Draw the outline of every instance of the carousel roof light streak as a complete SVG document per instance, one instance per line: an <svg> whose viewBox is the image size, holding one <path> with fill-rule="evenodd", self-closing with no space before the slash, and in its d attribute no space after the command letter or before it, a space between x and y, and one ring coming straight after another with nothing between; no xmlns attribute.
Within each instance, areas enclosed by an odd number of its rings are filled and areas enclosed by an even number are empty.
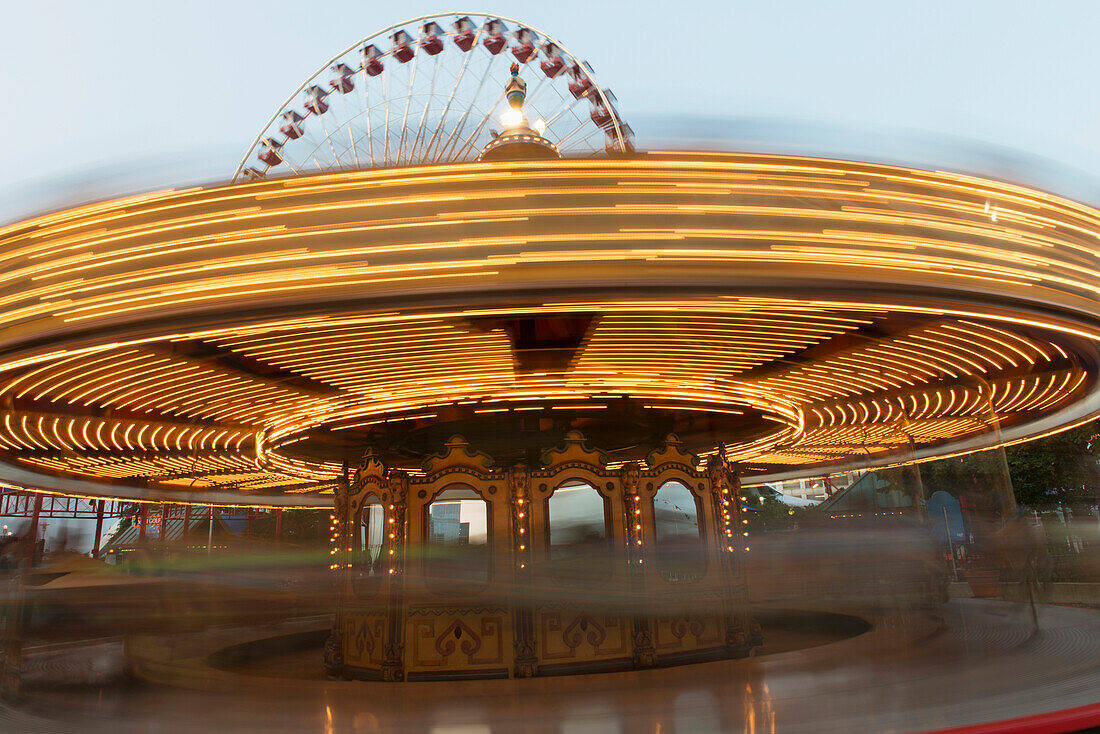
<svg viewBox="0 0 1100 734"><path fill-rule="evenodd" d="M793 156L702 153L633 153L629 130L590 68L545 34L511 20L472 14L414 19L374 34L335 57L297 89L260 133L231 185L158 192L80 207L0 227L0 478L18 485L75 494L235 504L314 506L327 504L336 482L369 444L390 465L413 471L454 432L505 463L525 458L523 441L579 427L616 465L639 460L671 430L698 456L722 450L757 482L822 474L852 466L888 465L965 452L1063 429L1099 414L1100 210L1024 187L956 174ZM493 160L513 144L533 146L540 160ZM505 110L511 117L503 134L489 126ZM514 58L506 101L499 85Z"/></svg>
<svg viewBox="0 0 1100 734"><path fill-rule="evenodd" d="M12 278L1 297L7 320L4 393L13 403L0 432L10 462L67 475L142 481L163 491L185 477L190 487L296 494L327 491L342 465L315 448L317 431L350 433L382 424L439 420L438 409L468 404L477 415L553 410L610 410L617 400L636 401L645 410L758 417L764 427L738 441L721 435L729 456L773 474L814 471L859 449L881 452L918 442L933 455L987 429L991 418L1023 427L1059 405L1090 411L1096 347L1074 335L1097 336L1088 310L1095 305L1096 262L1089 249L1099 216L1087 208L1015 186L888 167L776 157L652 154L633 159L445 166L355 173L160 195L24 223L1 232L11 273L35 273L34 280ZM527 371L502 319L558 318L573 312L592 319L567 365ZM637 294L595 296L574 268L582 262L597 284L609 282L625 261L639 268ZM470 300L471 308L416 306L399 296L405 290ZM49 348L20 347L19 333L34 324L60 336ZM979 201L1011 197L1018 215L990 223ZM839 280L847 284L843 298L819 299L803 286ZM150 309L176 324L151 335L143 315ZM671 274L685 295L669 299L661 286ZM290 236L311 242L291 254L281 242ZM324 313L295 318L283 314L307 305ZM219 323L231 304L241 323ZM851 200L880 202L879 209L850 206ZM767 184L740 185L746 171ZM820 185L804 186L809 169Z"/></svg>

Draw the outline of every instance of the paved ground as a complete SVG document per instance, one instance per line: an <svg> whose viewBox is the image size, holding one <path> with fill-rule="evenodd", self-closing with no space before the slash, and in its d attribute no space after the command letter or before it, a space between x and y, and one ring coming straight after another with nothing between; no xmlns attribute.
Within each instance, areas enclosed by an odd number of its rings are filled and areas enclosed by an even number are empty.
<svg viewBox="0 0 1100 734"><path fill-rule="evenodd" d="M707 732L912 732L934 730L1094 704L1100 701L1100 611L1060 607L1041 607L1039 632L1032 634L1029 615L1018 606L1002 602L955 600L945 607L946 625L939 633L902 645L888 626L838 643L751 659L628 673L515 681L479 681L396 685L299 681L247 677L220 674L205 692L96 679L93 669L86 683L65 688L34 686L19 709L0 708L0 731L51 732L174 732L217 731L424 732L430 734L566 734L597 733L703 734Z"/></svg>

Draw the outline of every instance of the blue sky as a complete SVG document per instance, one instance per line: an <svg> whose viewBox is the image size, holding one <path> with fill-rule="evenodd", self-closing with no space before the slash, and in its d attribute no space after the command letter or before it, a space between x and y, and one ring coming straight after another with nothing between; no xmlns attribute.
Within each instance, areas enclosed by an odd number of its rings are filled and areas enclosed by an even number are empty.
<svg viewBox="0 0 1100 734"><path fill-rule="evenodd" d="M624 115L644 143L699 137L721 147L762 147L970 169L1035 181L1085 199L1100 198L1091 182L1100 168L1100 97L1095 92L1100 3L1049 0L1040 4L994 0L719 2L556 2L500 2L489 10L523 19L552 33L591 61L603 82L615 90ZM370 3L237 2L196 0L186 3L107 1L18 3L6 8L0 35L0 63L8 88L0 153L6 175L0 186L0 220L36 209L109 193L227 176L264 121L292 89L332 54L384 25L445 8L436 2Z"/></svg>

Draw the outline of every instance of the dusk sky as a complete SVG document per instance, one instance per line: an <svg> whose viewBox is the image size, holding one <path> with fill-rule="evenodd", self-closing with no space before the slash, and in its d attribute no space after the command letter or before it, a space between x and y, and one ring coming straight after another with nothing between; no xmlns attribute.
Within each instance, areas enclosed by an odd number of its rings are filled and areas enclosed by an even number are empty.
<svg viewBox="0 0 1100 734"><path fill-rule="evenodd" d="M1100 4L1088 0L1034 3L981 0L786 2L597 3L566 0L555 2L506 2L483 10L519 18L556 36L593 65L603 84L613 89L642 146L704 144L726 148L766 148L971 170L1033 182L1084 199L1100 198L1096 172L1100 169L1100 101L1094 91L1096 29L1100 28ZM124 1L105 3L47 2L10 6L0 36L0 65L10 83L0 153L7 175L0 187L0 219L9 220L34 210L112 193L227 178L266 119L298 84L336 52L387 25L424 13L453 9L418 0L401 4L201 1L177 4Z"/></svg>

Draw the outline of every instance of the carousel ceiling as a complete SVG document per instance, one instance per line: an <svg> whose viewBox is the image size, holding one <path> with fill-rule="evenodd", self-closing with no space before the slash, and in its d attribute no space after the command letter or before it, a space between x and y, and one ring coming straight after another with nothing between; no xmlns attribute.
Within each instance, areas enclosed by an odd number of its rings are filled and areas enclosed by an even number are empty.
<svg viewBox="0 0 1100 734"><path fill-rule="evenodd" d="M629 158L391 168L158 193L71 209L3 227L0 319L0 475L10 482L77 493L300 505L324 503L343 467L371 446L391 464L415 469L454 433L503 462L539 460L536 452L577 427L614 462L640 460L671 431L701 456L720 450L758 479L818 475L846 467L916 460L1018 440L1073 424L1096 414L1100 212L1041 192L965 176L865 164L778 156L650 153Z"/></svg>

